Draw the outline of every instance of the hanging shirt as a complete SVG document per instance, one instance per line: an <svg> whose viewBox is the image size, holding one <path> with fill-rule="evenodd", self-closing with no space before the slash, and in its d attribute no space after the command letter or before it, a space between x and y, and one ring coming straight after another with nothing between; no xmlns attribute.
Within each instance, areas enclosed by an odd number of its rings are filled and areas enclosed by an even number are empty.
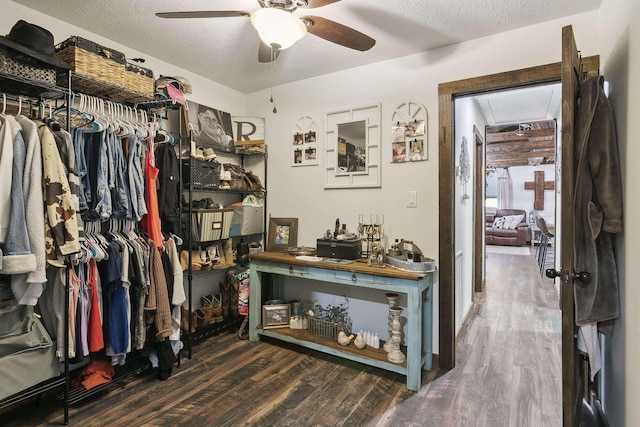
<svg viewBox="0 0 640 427"><path fill-rule="evenodd" d="M63 164L52 132L44 123L38 122L38 133L41 143L43 161L45 209L45 222L46 256L48 262L59 267L65 266L60 257L80 252L78 224L75 207L64 164Z"/></svg>
<svg viewBox="0 0 640 427"><path fill-rule="evenodd" d="M98 297L99 291L97 281L97 268L95 259L90 259L87 265L87 283L90 303L88 327L88 339L87 339L90 352L98 352L104 348L104 343L102 331L102 316L100 304Z"/></svg>
<svg viewBox="0 0 640 427"><path fill-rule="evenodd" d="M148 213L142 219L141 223L143 229L159 249L163 247L163 239L159 214L156 181L160 170L156 168L152 160L153 156L153 145L152 141L146 153L145 185L147 209Z"/></svg>

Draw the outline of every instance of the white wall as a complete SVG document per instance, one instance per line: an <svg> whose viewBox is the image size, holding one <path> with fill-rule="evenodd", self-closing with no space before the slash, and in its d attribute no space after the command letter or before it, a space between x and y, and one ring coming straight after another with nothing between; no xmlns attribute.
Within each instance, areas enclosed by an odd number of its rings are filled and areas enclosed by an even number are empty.
<svg viewBox="0 0 640 427"><path fill-rule="evenodd" d="M612 335L608 340L604 362L605 380L604 406L612 426L627 426L640 425L640 406L637 401L640 394L640 366L637 359L640 354L640 288L637 283L640 272L639 256L640 226L636 220L640 204L640 192L636 189L640 178L638 163L640 156L640 146L637 139L640 134L640 81L640 26L640 3L636 0L603 0L600 10L600 46L602 73L611 85L610 99L615 116L623 185L624 231L616 240L616 257L618 265L621 305L621 318L614 323Z"/></svg>
<svg viewBox="0 0 640 427"><path fill-rule="evenodd" d="M269 89L247 95L247 114L266 117L266 138L269 149L269 176L268 209L273 216L299 218L299 244L314 246L316 239L339 218L353 228L359 213L385 214L385 230L389 239L412 238L428 257L438 259L438 136L437 121L438 103L437 92L439 83L556 62L561 60L561 27L572 24L584 56L596 54L598 50L597 11L553 21L435 50L275 87L278 113L272 114L273 105L269 101ZM323 166L325 159L320 149L319 166L291 167L289 161L292 128L298 118L306 114L315 118L321 131L325 128L325 114L344 108L353 108L381 101L383 122L390 123L394 108L405 100L415 100L424 104L429 112L428 131L429 161L403 164L390 164L391 148L382 131L382 189L323 190ZM375 309L353 315L363 317L363 322L374 324L380 316L384 301L376 301ZM438 353L438 294L436 285L434 300L434 349ZM417 190L418 208L407 208L407 190ZM320 148L326 142L320 131Z"/></svg>
<svg viewBox="0 0 640 427"><path fill-rule="evenodd" d="M528 213L533 210L534 200L534 190L525 190L524 186L526 182L534 182L534 171L544 171L544 181L555 181L555 164L547 164L536 166L513 166L509 168L512 179L513 189L513 209L524 209ZM555 223L554 217L555 209L555 190L544 190L544 210L538 211L540 215L544 217L549 226Z"/></svg>
<svg viewBox="0 0 640 427"><path fill-rule="evenodd" d="M462 253L462 271L455 276L460 278L460 284L457 279L455 285L456 317L455 333L457 334L473 303L474 237L474 213L475 185L474 167L476 159L474 125L484 134L484 129L487 123L481 110L472 97L456 99L454 108L455 120L455 154L454 159L457 167L459 163L463 136L465 138L469 155L470 179L466 186L466 192L469 198L463 200L464 190L460 177L456 177L455 196L455 255Z"/></svg>

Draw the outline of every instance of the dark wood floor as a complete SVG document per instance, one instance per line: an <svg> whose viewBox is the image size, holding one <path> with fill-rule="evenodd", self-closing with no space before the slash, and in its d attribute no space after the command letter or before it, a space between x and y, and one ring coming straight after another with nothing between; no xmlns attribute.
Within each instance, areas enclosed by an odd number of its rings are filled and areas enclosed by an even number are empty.
<svg viewBox="0 0 640 427"><path fill-rule="evenodd" d="M489 253L488 260L487 292L475 296L476 303L460 336L457 348L457 366L452 371L426 371L422 388L417 392L407 392L403 376L289 345L270 341L251 343L226 334L211 338L196 345L192 359L183 361L167 381L158 381L154 375L135 377L92 398L73 405L70 410L70 425L85 426L443 426L561 426L560 312L557 307L557 295L550 280L540 280L534 257ZM63 420L63 411L53 397L46 397L37 405L30 403L0 415L0 426L37 426L60 425Z"/></svg>

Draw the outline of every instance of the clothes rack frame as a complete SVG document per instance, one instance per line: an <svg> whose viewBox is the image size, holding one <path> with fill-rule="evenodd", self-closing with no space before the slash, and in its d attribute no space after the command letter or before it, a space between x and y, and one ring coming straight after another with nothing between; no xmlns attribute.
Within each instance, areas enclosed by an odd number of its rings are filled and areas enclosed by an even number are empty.
<svg viewBox="0 0 640 427"><path fill-rule="evenodd" d="M70 340L68 323L63 336L64 350L62 360L63 367L61 374L19 392L0 401L0 410L9 407L31 398L39 398L44 392L54 392L62 387L62 393L57 396L61 400L64 412L64 425L69 425L69 408L71 404L78 402L116 384L126 378L150 370L151 364L147 357L131 357L124 366L115 366L115 375L110 382L102 384L88 390L71 389L70 363L68 349ZM74 75L72 71L64 72L66 87L52 85L15 76L0 72L0 96L4 94L15 100L28 99L43 106L48 102L58 101L64 101L66 105L66 118L64 126L68 132L71 128L71 111L73 106L74 94L72 90ZM68 322L69 314L69 299L64 297L64 319ZM69 275L68 272L65 276L65 287L69 289ZM66 260L64 268L68 271L71 267L70 261Z"/></svg>
<svg viewBox="0 0 640 427"><path fill-rule="evenodd" d="M70 129L71 87L71 71L67 71L66 75L67 87L61 87L10 75L5 73L0 73L0 93L9 94L13 96L37 99L42 103L46 100L66 98L67 110L67 117L66 128ZM68 399L70 387L68 351L65 351L63 359L63 372L60 376L52 378L7 398L0 402L0 408L12 405L29 398L38 396L42 393L62 385L64 386L64 396L63 400L64 412L64 425L69 423L69 408ZM65 326L64 343L64 348L68 349L69 335L69 328ZM69 300L65 297L64 311L67 322L69 314ZM69 278L67 273L65 286L69 288Z"/></svg>

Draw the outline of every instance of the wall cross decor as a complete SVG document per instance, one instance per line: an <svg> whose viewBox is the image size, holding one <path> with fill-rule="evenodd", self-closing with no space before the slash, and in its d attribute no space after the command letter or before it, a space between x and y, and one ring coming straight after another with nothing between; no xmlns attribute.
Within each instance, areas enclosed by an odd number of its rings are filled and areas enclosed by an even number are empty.
<svg viewBox="0 0 640 427"><path fill-rule="evenodd" d="M555 187L555 181L544 181L544 171L534 171L534 182L525 182L523 187L527 190L534 190L534 210L544 210L544 190L553 190Z"/></svg>

